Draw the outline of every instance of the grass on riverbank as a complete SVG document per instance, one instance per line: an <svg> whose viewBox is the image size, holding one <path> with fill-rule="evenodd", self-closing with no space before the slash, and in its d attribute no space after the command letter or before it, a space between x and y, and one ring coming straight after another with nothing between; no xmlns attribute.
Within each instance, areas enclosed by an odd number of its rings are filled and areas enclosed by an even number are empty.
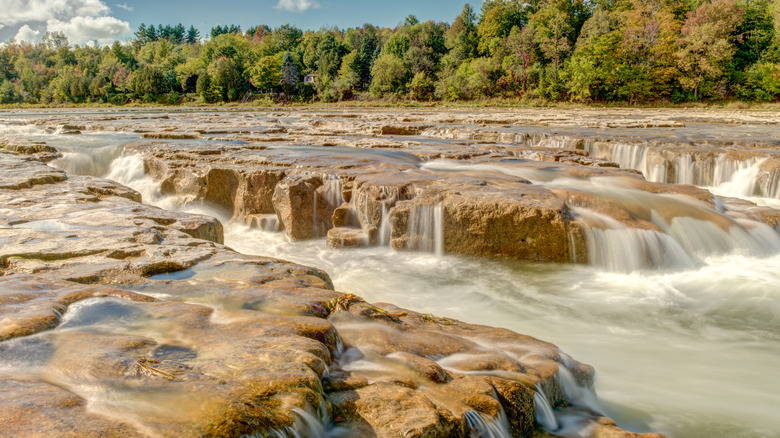
<svg viewBox="0 0 780 438"><path fill-rule="evenodd" d="M383 100L375 99L344 101L331 103L319 102L302 103L298 102L286 103L277 102L269 99L258 99L245 103L233 102L219 103L188 102L177 105L168 105L144 102L133 102L123 105L116 105L105 103L8 104L0 105L0 110L46 109L151 108L319 108L429 108L433 109L502 108L564 108L569 109L586 108L632 108L736 110L780 111L780 102L717 101L673 103L665 101L630 104L626 102L609 102L577 103L536 100L492 98L467 101L424 101L402 100Z"/></svg>

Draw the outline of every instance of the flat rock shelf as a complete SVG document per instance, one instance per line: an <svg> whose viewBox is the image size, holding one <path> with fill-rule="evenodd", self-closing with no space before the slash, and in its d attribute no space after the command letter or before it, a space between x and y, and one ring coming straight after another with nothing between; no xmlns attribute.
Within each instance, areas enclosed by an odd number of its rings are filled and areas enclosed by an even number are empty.
<svg viewBox="0 0 780 438"><path fill-rule="evenodd" d="M779 116L775 113L662 110L337 110L158 109L4 112L0 128L0 423L8 436L504 437L585 436L775 436L780 427L771 413L780 399L755 381L780 362L780 327L775 316L780 308L780 157ZM712 398L707 391L718 384L747 394L759 406L749 414L728 411L728 395ZM718 347L734 348L747 364L738 372L718 357ZM517 333L521 331L564 342L564 349L597 365L583 365L554 344ZM670 362L689 355L678 376L665 371ZM607 384L606 399L597 397L596 369ZM677 378L680 403L669 390ZM745 375L729 385L724 376Z"/></svg>

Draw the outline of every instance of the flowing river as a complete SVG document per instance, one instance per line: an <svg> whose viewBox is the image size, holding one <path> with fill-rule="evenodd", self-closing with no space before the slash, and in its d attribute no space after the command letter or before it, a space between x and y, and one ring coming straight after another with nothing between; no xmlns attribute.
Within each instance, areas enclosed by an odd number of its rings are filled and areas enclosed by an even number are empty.
<svg viewBox="0 0 780 438"><path fill-rule="evenodd" d="M573 357L597 368L596 391L606 414L624 428L637 432L654 431L677 437L780 437L780 378L780 234L766 226L734 237L738 242L716 250L690 253L681 242L683 256L647 267L630 265L631 253L648 249L628 235L612 234L616 247L604 246L606 252L618 251L616 262L603 261L585 265L514 262L421 252L403 252L384 247L343 250L328 249L324 240L292 242L282 233L247 228L224 217L226 245L242 253L277 257L323 269L331 275L337 290L354 293L371 302L388 302L419 311L481 324L503 327L556 344ZM159 185L144 175L140 158L122 155L122 146L137 139L137 135L110 133L68 136L25 125L0 125L0 133L42 140L64 152L64 158L52 164L75 173L90 174L114 179L143 193L145 202L164 207L220 216L219 212L204 206L182 204L180 199L159 197ZM424 164L430 171L464 171L444 161ZM568 184L566 179L553 176L536 178L559 188ZM718 235L701 229L702 239L719 239ZM592 188L582 190L601 190L595 181ZM582 216L592 213L577 210Z"/></svg>

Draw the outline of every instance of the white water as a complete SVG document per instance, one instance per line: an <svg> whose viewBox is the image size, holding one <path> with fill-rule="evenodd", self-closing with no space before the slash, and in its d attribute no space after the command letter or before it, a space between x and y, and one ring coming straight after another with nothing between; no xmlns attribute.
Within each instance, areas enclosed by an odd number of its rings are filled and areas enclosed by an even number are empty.
<svg viewBox="0 0 780 438"><path fill-rule="evenodd" d="M291 243L280 233L266 233L236 224L226 224L226 244L242 252L284 258L328 270L339 290L353 292L371 301L387 301L416 310L472 322L504 327L555 343L578 360L595 365L598 374L596 387L606 414L617 420L619 425L637 431L659 431L673 437L780 437L780 421L777 417L780 394L776 389L780 355L780 256L776 252L766 255L736 250L698 256L695 265L684 269L637 269L612 271L602 266L550 265L505 262L410 252L397 252L385 247L350 250L328 250L323 241ZM143 175L143 162L136 157L124 157L112 165L110 177L142 191L145 200L170 209L184 208L179 200L160 197L158 185ZM764 228L757 233L771 239Z"/></svg>
<svg viewBox="0 0 780 438"><path fill-rule="evenodd" d="M598 142L586 141L583 148L590 156L615 161L622 169L632 169L641 172L648 181L670 183L695 185L708 188L717 195L746 199L766 205L766 199L780 199L780 171L776 170L770 174L760 168L766 158L747 158L743 160L732 159L722 154L713 159L696 160L689 154L682 154L673 159L674 178L669 178L665 164L650 165L647 158L650 147L641 143L633 144L617 142ZM779 204L771 201L767 205L773 206Z"/></svg>
<svg viewBox="0 0 780 438"><path fill-rule="evenodd" d="M464 416L468 426L477 437L484 438L511 438L511 433L507 416L502 407L497 418L491 418L473 410L467 411Z"/></svg>
<svg viewBox="0 0 780 438"><path fill-rule="evenodd" d="M413 250L432 252L438 256L444 255L443 236L443 209L441 205L422 205L413 207L409 214L408 233L408 248Z"/></svg>
<svg viewBox="0 0 780 438"><path fill-rule="evenodd" d="M355 293L373 302L387 301L422 312L506 328L555 343L578 360L594 365L597 371L597 389L605 414L615 419L619 425L636 431L659 431L673 437L777 437L780 425L776 412L780 402L780 392L771 390L780 362L780 253L761 256L740 250L691 258L693 265L682 269L622 269L615 272L602 266L559 265L503 262L417 252L399 252L383 247L348 250L329 250L324 241L290 242L283 233L268 233L237 224L226 224L226 244L241 252L287 259L327 270L339 290ZM138 178L124 182L143 192L146 198L168 208L178 205L174 199L158 198L156 184L137 173L125 172ZM569 427L580 420L575 414L562 416L560 427ZM138 158L126 157L114 164L117 171L121 164L140 167ZM659 265L682 263L686 258L675 252L670 261L662 261Z"/></svg>

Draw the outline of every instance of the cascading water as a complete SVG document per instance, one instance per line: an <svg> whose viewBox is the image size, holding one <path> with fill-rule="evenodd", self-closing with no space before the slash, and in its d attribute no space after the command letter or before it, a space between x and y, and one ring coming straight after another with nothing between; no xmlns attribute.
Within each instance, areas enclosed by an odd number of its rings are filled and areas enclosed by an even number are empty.
<svg viewBox="0 0 780 438"><path fill-rule="evenodd" d="M427 252L432 252L438 256L444 255L443 234L443 208L439 203L437 205L417 205L412 208L409 214L407 230L407 246L409 249Z"/></svg>
<svg viewBox="0 0 780 438"><path fill-rule="evenodd" d="M587 227L586 232L591 264L614 272L631 272L638 269L659 268L689 269L697 266L699 258L730 253L743 253L756 256L776 254L780 251L780 237L767 225L747 220L736 221L713 208L689 197L651 193L632 188L629 181L607 177L585 179L573 177L555 170L533 169L505 164L467 164L444 160L438 160L424 164L423 168L436 171L459 171L466 172L495 171L529 180L537 185L586 193L621 206L634 216L658 228L631 228L607 216L584 208L574 206L573 210ZM419 234L420 226L431 223L418 220L421 213L416 214L413 221L410 214L410 230L413 225Z"/></svg>
<svg viewBox="0 0 780 438"><path fill-rule="evenodd" d="M342 181L338 176L332 175L323 175L323 184L325 187L323 194L324 199L331 207L336 208L346 202L343 196L342 189Z"/></svg>
<svg viewBox="0 0 780 438"><path fill-rule="evenodd" d="M535 389L534 398L535 418L536 422L549 432L554 432L561 428L548 398L540 385L536 384Z"/></svg>
<svg viewBox="0 0 780 438"><path fill-rule="evenodd" d="M464 413L464 418L473 435L480 438L509 438L512 436L509 427L509 422L505 412L502 407L497 418L488 417L476 411L471 410Z"/></svg>
<svg viewBox="0 0 780 438"><path fill-rule="evenodd" d="M650 173L647 168L647 157L648 147L643 144L632 144L617 142L609 142L587 141L584 144L584 150L592 157L606 159L617 163L622 168L627 169L631 169L643 172L646 176Z"/></svg>
<svg viewBox="0 0 780 438"><path fill-rule="evenodd" d="M744 198L780 198L780 171L768 172L760 168L767 159L758 157L734 159L720 153L716 158L700 157L696 160L690 153L682 153L671 160L670 164L674 169L674 177L669 177L666 162L650 164L647 157L651 147L640 143L585 141L583 149L592 157L615 161L621 168L637 170L642 173L648 181L670 183L695 185L710 188L714 193L724 196Z"/></svg>
<svg viewBox="0 0 780 438"><path fill-rule="evenodd" d="M587 224L586 233L588 248L589 260L592 265L606 269L611 272L630 272L650 267L675 268L693 268L696 264L696 260L689 256L681 246L668 235L653 230L630 228L607 216L581 207L572 208L580 220Z"/></svg>
<svg viewBox="0 0 780 438"><path fill-rule="evenodd" d="M226 245L243 252L286 259L324 269L331 275L337 290L353 292L372 302L388 301L423 312L511 329L553 342L579 360L596 366L597 387L605 414L633 431L658 431L672 437L712 438L753 437L776 438L780 426L776 414L780 393L768 389L780 366L780 288L780 254L774 249L763 255L745 250L691 257L697 264L684 270L669 269L614 272L601 266L523 264L453 256L437 258L430 253L393 251L382 247L343 251L327 251L323 241L291 242L283 235L226 223ZM123 156L111 163L111 177L144 193L144 200L179 210L187 201L159 197L159 184L144 175L141 157ZM739 229L771 241L779 231L735 222ZM771 176L769 196L780 196L779 175ZM56 147L60 136L46 140ZM552 424L554 431L566 425ZM687 229L701 225L692 222Z"/></svg>
<svg viewBox="0 0 780 438"><path fill-rule="evenodd" d="M278 438L333 438L345 435L348 431L334 425L331 420L326 407L322 404L316 414L310 409L293 408L291 411L295 419L294 425L280 429L271 430L271 437ZM244 438L260 438L264 436L258 434L253 435L245 435Z"/></svg>
<svg viewBox="0 0 780 438"><path fill-rule="evenodd" d="M382 213L379 228L379 244L382 246L389 246L391 242L391 225L389 221L390 209L395 206L397 202L401 200L401 192L399 188L394 186L388 187L383 185L382 190L383 201L382 199Z"/></svg>

